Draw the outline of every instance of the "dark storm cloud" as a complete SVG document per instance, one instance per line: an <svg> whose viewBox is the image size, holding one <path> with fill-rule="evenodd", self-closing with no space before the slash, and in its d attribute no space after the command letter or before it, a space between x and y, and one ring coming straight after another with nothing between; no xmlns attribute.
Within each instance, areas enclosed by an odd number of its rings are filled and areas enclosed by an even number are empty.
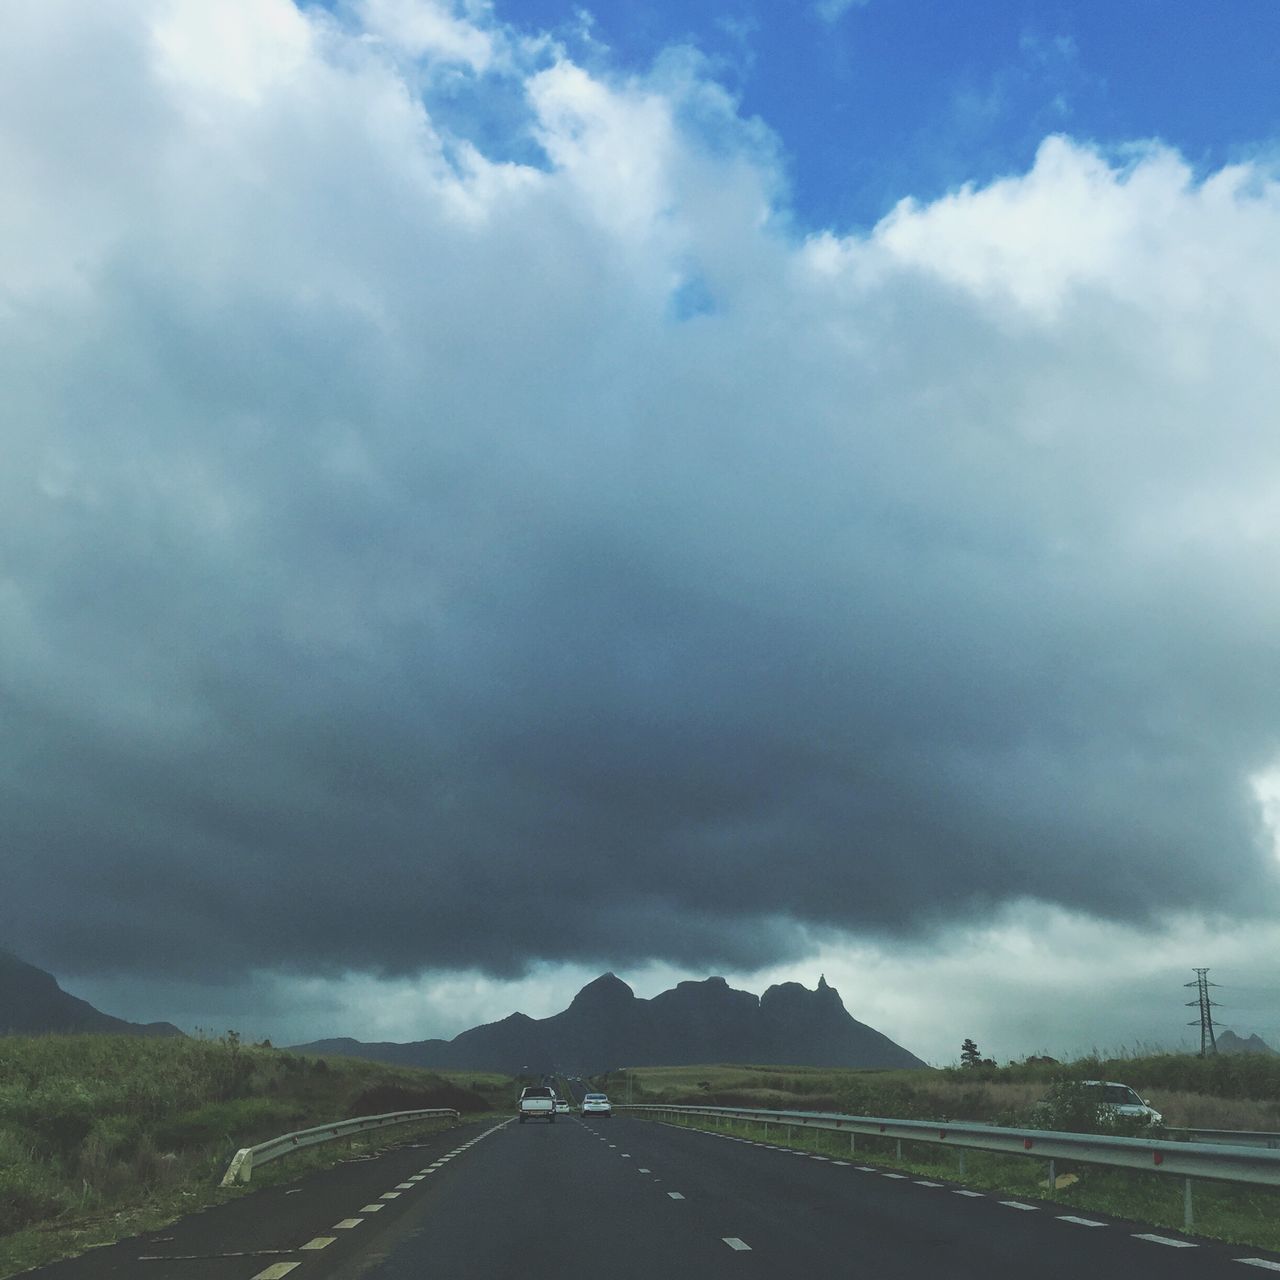
<svg viewBox="0 0 1280 1280"><path fill-rule="evenodd" d="M825 929L904 936L1026 897L1126 921L1193 906L1259 912L1274 906L1273 860L1247 779L1277 757L1275 534L1229 527L1277 460L1248 412L1274 382L1266 332L1248 305L1256 263L1215 285L1244 301L1209 337L1195 301L1156 315L1167 238L1146 275L1096 279L1044 309L992 273L969 290L885 249L865 279L759 231L756 198L773 183L746 135L726 157L668 140L634 101L544 77L529 90L544 125L576 111L565 149L598 128L626 141L684 203L678 248L613 216L644 214L646 191L617 193L587 142L551 173L465 184L419 137L378 114L389 71L347 79L313 55L296 80L340 94L284 97L280 113L314 111L314 141L299 146L265 106L228 130L274 174L270 201L241 195L196 126L145 121L185 145L213 207L163 188L145 253L122 231L85 266L84 296L48 287L0 319L12 337L0 374L13 391L3 536L0 784L8 890L0 900L0 938L60 970L201 975L213 967L402 972L472 966L510 976L537 959L754 967L795 956ZM1140 226L1154 218L1141 191L1069 147L1026 184L1091 182ZM716 311L678 323L656 281L696 251ZM926 246L969 252L963 220L928 230ZM1235 442L1232 460L1204 444L1208 422ZM113 199L145 204L124 176Z"/></svg>

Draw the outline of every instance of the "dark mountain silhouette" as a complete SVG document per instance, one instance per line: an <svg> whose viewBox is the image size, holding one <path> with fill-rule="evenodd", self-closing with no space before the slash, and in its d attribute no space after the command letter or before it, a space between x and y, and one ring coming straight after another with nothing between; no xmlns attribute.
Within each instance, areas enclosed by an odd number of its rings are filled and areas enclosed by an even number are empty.
<svg viewBox="0 0 1280 1280"><path fill-rule="evenodd" d="M88 1033L148 1036L183 1036L178 1028L167 1022L137 1024L113 1017L98 1010L87 1002L63 991L54 976L0 949L0 1034Z"/></svg>
<svg viewBox="0 0 1280 1280"><path fill-rule="evenodd" d="M609 972L583 987L566 1010L545 1019L532 1019L521 1013L465 1031L450 1041L430 1040L406 1043L364 1043L350 1039L329 1039L292 1047L309 1053L354 1056L412 1066L512 1073L552 1070L592 1074L621 1066L674 1065L723 1062L858 1067L924 1067L923 1062L879 1032L849 1016L837 992L821 978L815 992L793 982L770 987L761 997L731 988L722 977L683 982L649 1000L637 998L627 984Z"/></svg>
<svg viewBox="0 0 1280 1280"><path fill-rule="evenodd" d="M1218 1053L1231 1054L1253 1053L1274 1056L1277 1052L1257 1035L1253 1034L1245 1038L1228 1029L1215 1034Z"/></svg>

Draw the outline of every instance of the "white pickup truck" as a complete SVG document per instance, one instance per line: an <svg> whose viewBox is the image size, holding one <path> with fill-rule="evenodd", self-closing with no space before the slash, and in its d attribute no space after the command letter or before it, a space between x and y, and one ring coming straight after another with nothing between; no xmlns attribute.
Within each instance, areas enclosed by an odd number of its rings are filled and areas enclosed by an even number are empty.
<svg viewBox="0 0 1280 1280"><path fill-rule="evenodd" d="M551 1124L556 1120L555 1095L551 1087L541 1086L528 1086L523 1089L518 1104L518 1115L519 1123L524 1124L529 1118L546 1118Z"/></svg>

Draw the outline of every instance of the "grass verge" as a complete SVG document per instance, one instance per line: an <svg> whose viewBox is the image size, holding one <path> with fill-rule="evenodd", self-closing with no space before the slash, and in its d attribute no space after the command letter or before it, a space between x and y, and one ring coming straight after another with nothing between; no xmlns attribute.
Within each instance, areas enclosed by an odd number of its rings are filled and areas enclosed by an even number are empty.
<svg viewBox="0 0 1280 1280"><path fill-rule="evenodd" d="M303 1172L402 1142L440 1123L397 1127L305 1150L259 1168L249 1188L221 1189L218 1184L235 1150L283 1133L350 1116L416 1108L449 1107L474 1114L509 1105L510 1081L461 1073L452 1079L433 1073L352 1059L311 1058L228 1039L213 1041L94 1036L0 1037L0 1277L158 1227L186 1213L242 1195L254 1187L295 1179Z"/></svg>
<svg viewBox="0 0 1280 1280"><path fill-rule="evenodd" d="M1073 1176L1078 1180L1069 1186L1050 1190L1045 1160L966 1150L962 1174L957 1149L942 1150L930 1144L901 1142L902 1158L895 1139L856 1135L851 1149L849 1134L795 1129L772 1123L768 1126L767 1139L776 1145L908 1173L928 1179L952 1182L981 1191L1050 1202L1065 1212L1090 1211L1183 1232L1183 1178L1157 1174L1107 1169L1062 1161L1056 1162L1056 1177ZM1193 1194L1195 1224L1191 1235L1280 1252L1280 1191L1194 1179ZM686 1127L759 1139L766 1135L760 1122L732 1121L718 1123L686 1116L672 1121Z"/></svg>

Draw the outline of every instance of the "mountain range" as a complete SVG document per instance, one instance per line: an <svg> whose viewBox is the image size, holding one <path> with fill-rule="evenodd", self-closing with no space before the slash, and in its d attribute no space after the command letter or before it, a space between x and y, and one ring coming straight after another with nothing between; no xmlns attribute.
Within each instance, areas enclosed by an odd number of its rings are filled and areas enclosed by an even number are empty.
<svg viewBox="0 0 1280 1280"><path fill-rule="evenodd" d="M1252 1034L1247 1037L1241 1037L1229 1029L1216 1033L1216 1045L1218 1053L1231 1054L1253 1053L1274 1056L1277 1052L1256 1034Z"/></svg>
<svg viewBox="0 0 1280 1280"><path fill-rule="evenodd" d="M89 1003L65 992L51 974L21 960L10 952L0 950L0 1034L88 1033L149 1036L182 1036L180 1029L168 1022L140 1024L126 1021L101 1012Z"/></svg>
<svg viewBox="0 0 1280 1280"><path fill-rule="evenodd" d="M837 992L821 978L815 991L793 982L772 986L761 996L731 988L722 976L682 983L650 999L638 998L627 984L610 972L582 987L565 1011L540 1020L518 1012L496 1022L474 1027L451 1040L433 1039L405 1043L328 1039L291 1047L307 1053L358 1057L417 1067L520 1073L525 1070L591 1074L623 1066L717 1063L915 1068L927 1065L881 1033L851 1017Z"/></svg>

